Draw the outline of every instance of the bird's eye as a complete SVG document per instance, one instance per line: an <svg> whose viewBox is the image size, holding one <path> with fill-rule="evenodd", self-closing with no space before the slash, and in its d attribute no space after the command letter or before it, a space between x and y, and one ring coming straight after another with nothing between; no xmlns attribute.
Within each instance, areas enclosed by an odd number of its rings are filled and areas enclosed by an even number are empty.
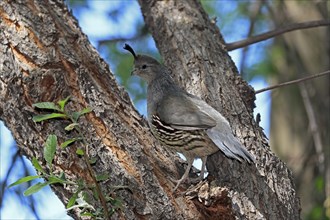
<svg viewBox="0 0 330 220"><path fill-rule="evenodd" d="M147 65L142 65L142 69L146 69L147 67Z"/></svg>

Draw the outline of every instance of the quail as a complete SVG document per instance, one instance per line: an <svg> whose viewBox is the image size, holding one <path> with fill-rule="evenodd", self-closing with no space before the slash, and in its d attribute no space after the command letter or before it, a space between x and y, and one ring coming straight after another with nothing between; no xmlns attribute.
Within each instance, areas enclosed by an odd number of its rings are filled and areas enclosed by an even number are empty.
<svg viewBox="0 0 330 220"><path fill-rule="evenodd" d="M146 55L137 55L129 44L125 44L124 49L129 51L134 56L134 66L132 74L141 77L147 84L147 118L150 129L154 136L167 147L183 154L187 161L188 165L183 175L178 181L173 191L177 189L181 183L187 180L193 162L195 158L201 158L202 164L199 179L202 180L204 175L207 156L208 156L220 150L229 158L235 159L241 162L243 160L249 163L254 163L255 159L241 144L237 138L233 135L229 122L215 109L199 98L187 92L178 86L171 77L167 68L159 63L156 59Z"/></svg>

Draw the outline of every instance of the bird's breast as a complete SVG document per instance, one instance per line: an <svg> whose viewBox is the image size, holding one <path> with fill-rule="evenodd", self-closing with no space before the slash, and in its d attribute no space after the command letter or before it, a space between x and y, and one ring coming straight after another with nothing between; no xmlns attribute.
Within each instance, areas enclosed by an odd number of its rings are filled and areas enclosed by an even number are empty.
<svg viewBox="0 0 330 220"><path fill-rule="evenodd" d="M219 150L210 139L207 135L204 129L196 130L182 130L176 129L172 127L164 122L156 115L152 115L151 120L150 127L153 134L156 138L168 147L173 149L184 154L188 153L196 157L201 157L209 155L214 153Z"/></svg>

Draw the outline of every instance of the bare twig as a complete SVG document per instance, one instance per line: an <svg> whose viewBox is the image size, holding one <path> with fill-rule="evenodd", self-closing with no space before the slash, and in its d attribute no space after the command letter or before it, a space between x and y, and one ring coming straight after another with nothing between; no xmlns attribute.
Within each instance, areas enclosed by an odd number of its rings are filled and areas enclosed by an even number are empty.
<svg viewBox="0 0 330 220"><path fill-rule="evenodd" d="M280 35L284 33L296 30L304 29L322 26L330 26L330 20L320 20L316 21L313 21L298 23L293 24L271 31L262 34L243 40L231 43L226 44L227 51L231 51L240 48L245 47L252 44L269 39L270 38Z"/></svg>
<svg viewBox="0 0 330 220"><path fill-rule="evenodd" d="M0 195L1 193L0 202L0 208L4 207L3 206L3 204L5 197L5 193L9 191L4 190L9 186L8 182L9 178L12 173L12 171L15 167L15 164L20 155L18 149L17 152L13 155L11 161L8 157L8 161L10 162L7 172L5 176L1 181L0 188Z"/></svg>
<svg viewBox="0 0 330 220"><path fill-rule="evenodd" d="M252 5L254 6L251 11L250 18L250 26L248 31L247 38L250 38L252 35L254 30L255 24L257 20L257 15L260 14L262 6L264 5L264 1L257 1ZM248 47L244 47L242 51L241 56L240 72L243 78L244 78L245 72L243 71L245 68L246 59L248 50L249 49Z"/></svg>
<svg viewBox="0 0 330 220"><path fill-rule="evenodd" d="M256 94L266 91L281 87L283 87L289 85L298 83L315 78L323 76L330 73L330 70L327 70L327 71L316 74L310 76L295 80L290 81L276 85L268 87L255 91L255 95Z"/></svg>
<svg viewBox="0 0 330 220"><path fill-rule="evenodd" d="M308 91L305 84L303 83L299 85L300 91L302 97L305 108L309 121L309 125L313 137L314 145L318 159L319 168L321 173L323 172L324 168L324 161L323 146L320 133L319 126L317 125L315 113L314 109L309 96Z"/></svg>

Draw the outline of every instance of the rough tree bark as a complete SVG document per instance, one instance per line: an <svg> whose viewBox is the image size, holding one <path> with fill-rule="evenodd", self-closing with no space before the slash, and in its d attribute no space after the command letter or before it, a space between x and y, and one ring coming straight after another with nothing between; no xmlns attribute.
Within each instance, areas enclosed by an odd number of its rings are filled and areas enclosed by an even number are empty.
<svg viewBox="0 0 330 220"><path fill-rule="evenodd" d="M210 175L208 179L210 187L206 183L189 191L189 196L175 196L170 192L174 185L168 177L178 178L184 170L180 161L174 153L168 151L153 139L144 120L134 108L127 94L117 83L107 64L102 60L81 31L76 21L61 1L1 1L0 6L0 70L0 117L10 129L22 153L29 158L35 157L42 161L42 149L48 134L55 133L61 143L70 135L62 131L65 125L61 120L52 121L36 124L30 118L38 112L32 107L33 103L45 101L57 101L71 95L74 100L69 105L69 109L78 110L88 106L94 110L80 122L85 128L84 133L90 145L89 156L99 158L93 168L96 173L108 172L112 178L101 184L104 195L109 194L115 185L127 185L131 190L120 190L115 195L122 199L124 208L112 217L117 219L235 219L299 219L299 203L293 186L291 173L282 161L272 154L264 135L253 119L254 93L247 83L237 76L237 69L224 48L224 42L218 29L209 19L199 3L195 1L140 1L141 8L147 24L168 67L172 68L174 78L191 92L200 96L226 116L230 122L234 132L245 145L257 158L257 165L250 166L229 160L220 153L211 156L207 165ZM57 172L64 171L69 179L74 180L81 178L92 183L83 162L75 153L77 145L74 145L64 150L57 150L53 169ZM55 184L52 188L62 201L66 204L72 193L72 188ZM78 219L79 210L69 214ZM98 201L93 206L99 207Z"/></svg>

